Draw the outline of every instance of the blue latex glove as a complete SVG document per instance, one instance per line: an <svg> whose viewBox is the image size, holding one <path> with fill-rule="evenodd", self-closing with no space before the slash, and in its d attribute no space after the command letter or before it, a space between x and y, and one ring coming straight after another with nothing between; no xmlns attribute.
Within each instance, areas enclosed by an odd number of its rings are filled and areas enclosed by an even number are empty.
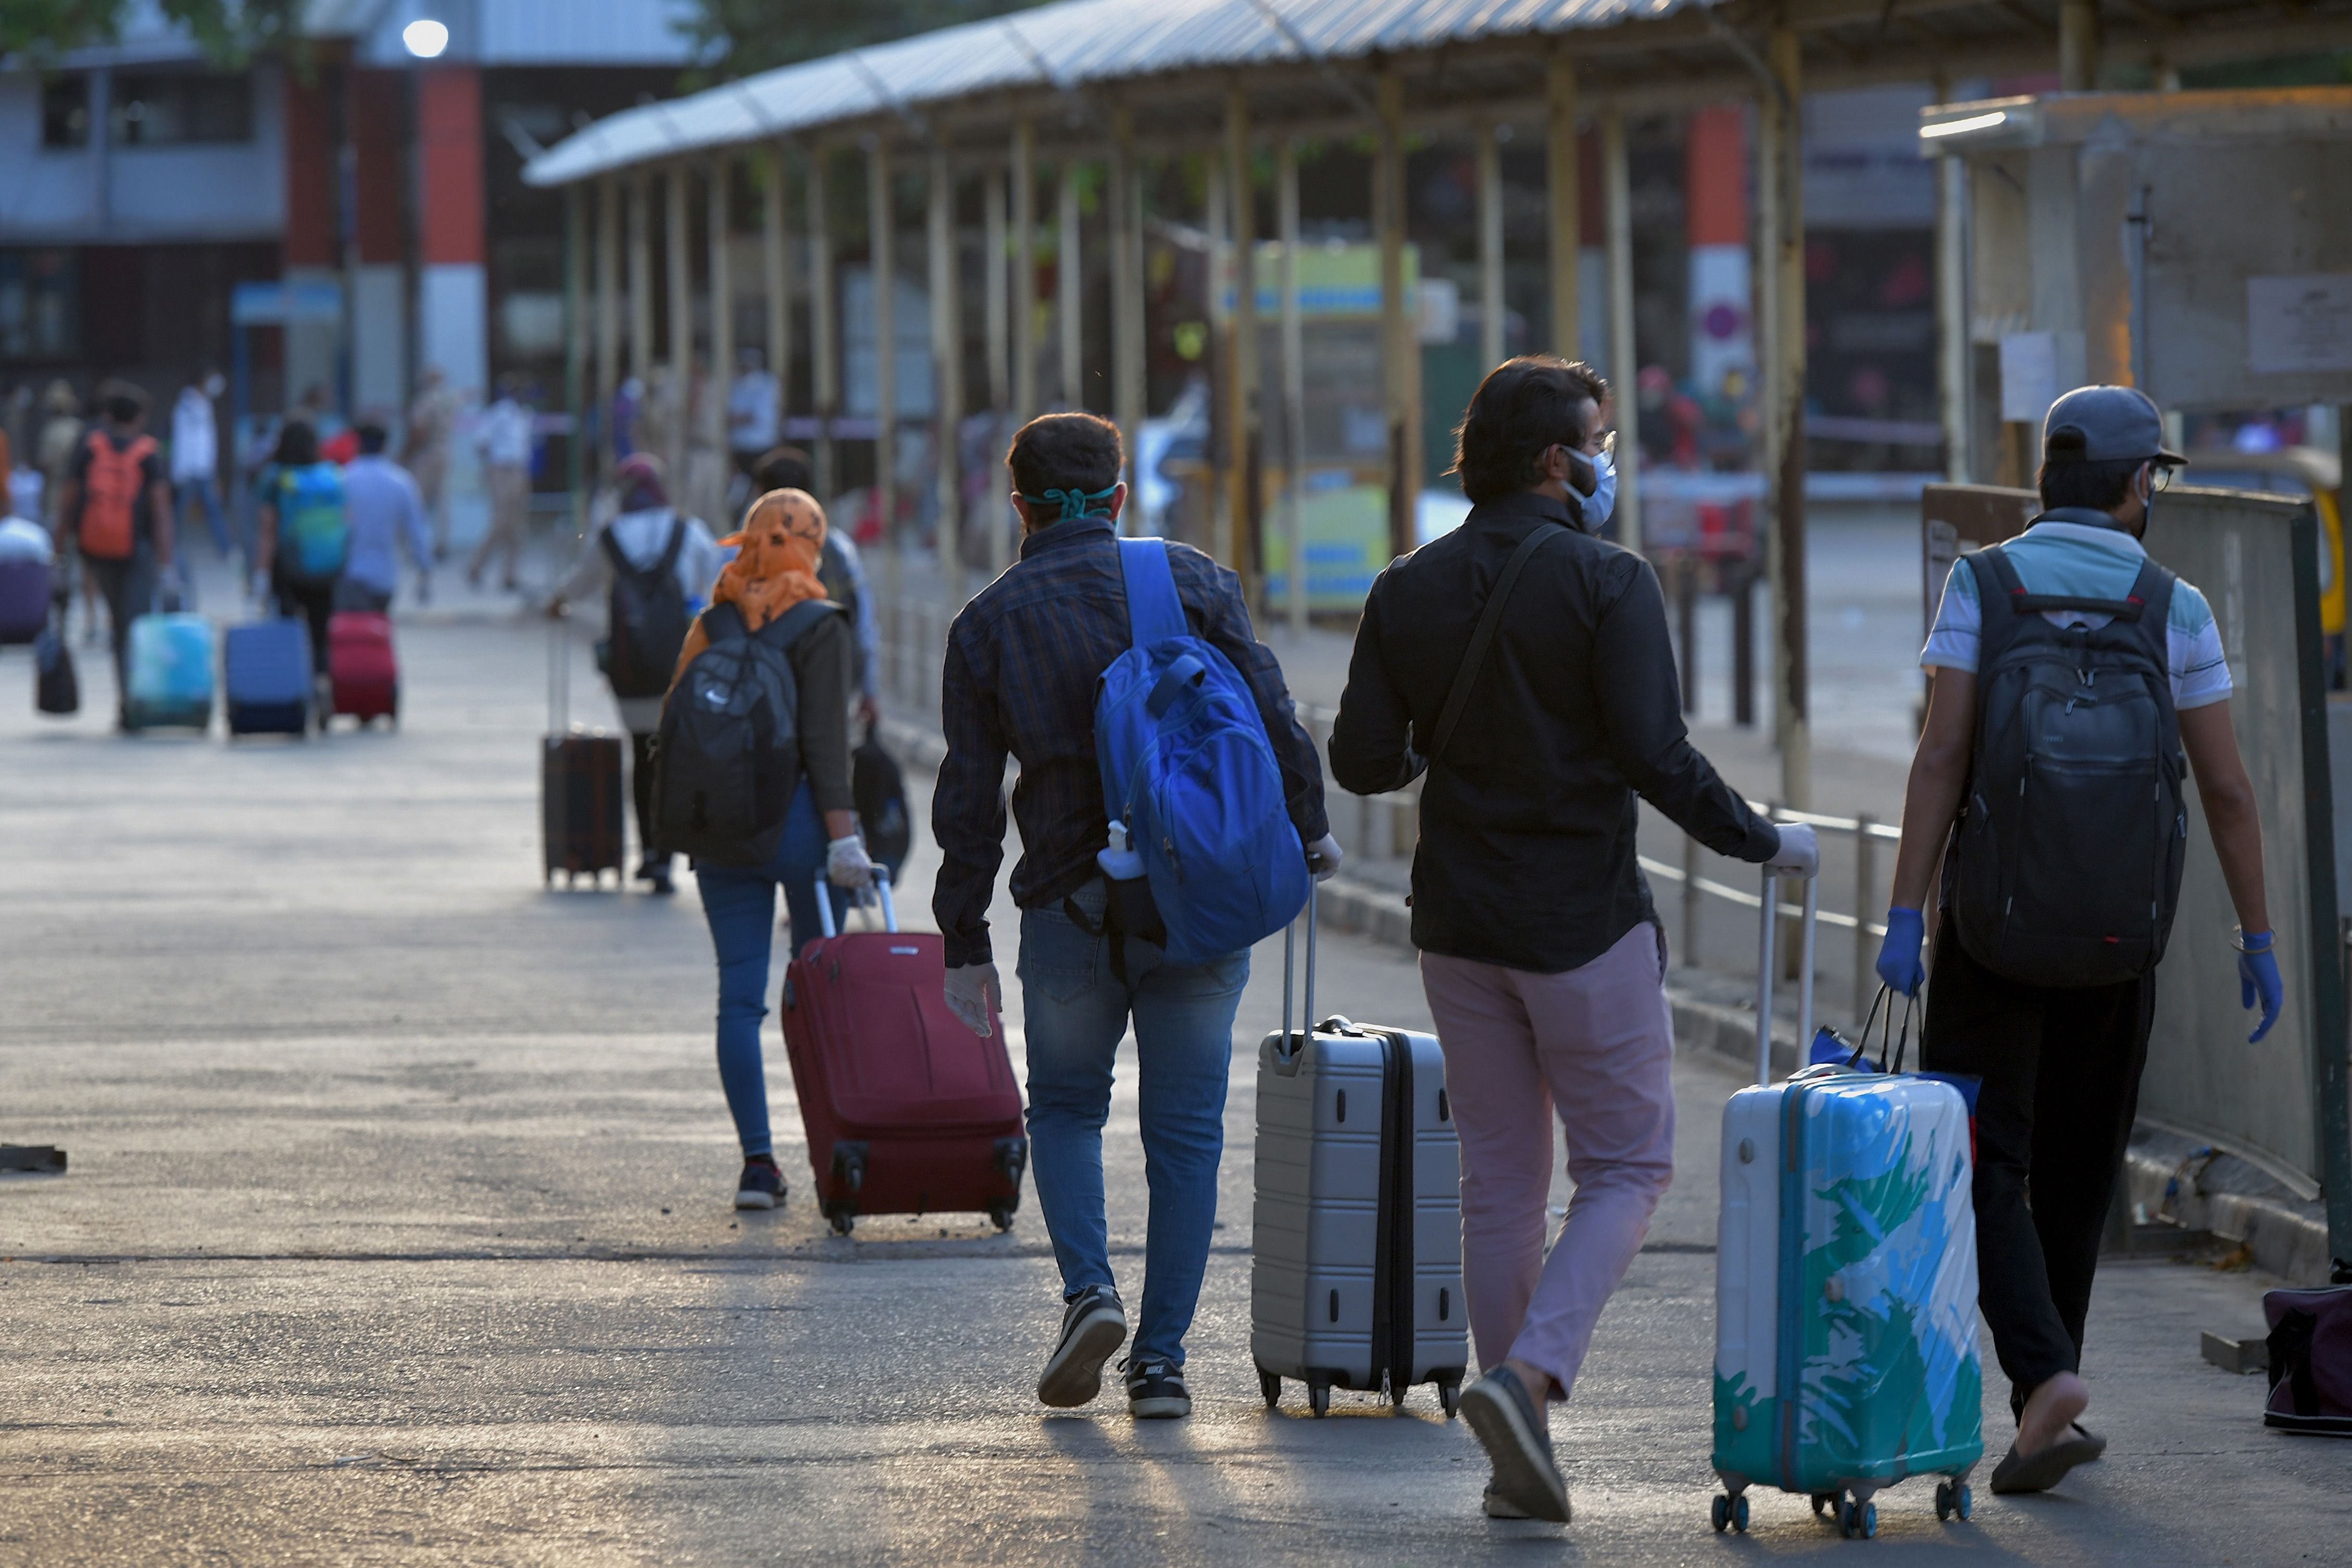
<svg viewBox="0 0 2352 1568"><path fill-rule="evenodd" d="M1895 992L1908 997L1916 995L1926 978L1920 955L1924 940L1924 919L1919 910L1890 906L1886 918L1887 930L1875 967L1878 977Z"/></svg>
<svg viewBox="0 0 2352 1568"><path fill-rule="evenodd" d="M2273 934L2266 932L2242 934L2238 963L2242 1008L2252 1009L2259 998L2262 1009L2260 1021L2248 1038L2249 1044L2261 1040L2275 1022L2283 1005L2283 983L2273 948Z"/></svg>

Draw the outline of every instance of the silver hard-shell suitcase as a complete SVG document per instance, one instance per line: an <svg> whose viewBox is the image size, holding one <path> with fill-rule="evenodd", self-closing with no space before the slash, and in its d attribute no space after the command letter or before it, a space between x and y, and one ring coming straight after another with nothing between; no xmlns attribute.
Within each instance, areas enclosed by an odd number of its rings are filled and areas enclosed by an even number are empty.
<svg viewBox="0 0 2352 1568"><path fill-rule="evenodd" d="M1267 1407L1277 1405L1284 1378L1305 1383L1315 1416L1327 1414L1331 1386L1385 1393L1399 1406L1412 1385L1434 1382L1446 1416L1454 1416L1468 1359L1467 1315L1462 1290L1458 1140L1450 1117L1439 1041L1425 1032L1355 1024L1341 1016L1314 1020L1315 904L1309 894L1303 1028L1294 1032L1289 1013L1297 926L1286 935L1283 1029L1265 1036L1259 1051L1252 1288L1252 1347Z"/></svg>

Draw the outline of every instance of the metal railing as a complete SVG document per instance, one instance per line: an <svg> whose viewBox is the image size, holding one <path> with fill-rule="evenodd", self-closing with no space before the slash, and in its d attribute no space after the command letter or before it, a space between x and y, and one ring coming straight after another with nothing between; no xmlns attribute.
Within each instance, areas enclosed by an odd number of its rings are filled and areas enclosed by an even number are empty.
<svg viewBox="0 0 2352 1568"><path fill-rule="evenodd" d="M1863 1019L1876 990L1875 946L1886 929L1866 913L1884 906L1885 893L1879 881L1878 846L1900 841L1899 829L1866 816L1850 818L1785 809L1770 802L1749 800L1749 807L1778 823L1807 824L1824 838L1851 840L1854 857L1852 913L1823 907L1814 916L1822 926L1852 933L1853 950L1853 1018ZM936 708L946 632L955 612L934 600L908 597L878 600L882 689L898 701L920 708ZM1328 801L1335 830L1351 858L1375 862L1410 860L1418 837L1419 780L1402 789L1368 796L1333 790ZM1763 896L1706 875L1698 868L1711 852L1685 835L1679 867L1646 854L1637 857L1643 873L1657 882L1680 887L1681 950L1696 957L1707 898L1752 911L1761 908ZM1327 755L1335 708L1299 702L1297 715L1320 756ZM1789 934L1775 946L1793 967L1802 945L1796 939L1803 905L1784 900L1778 905Z"/></svg>

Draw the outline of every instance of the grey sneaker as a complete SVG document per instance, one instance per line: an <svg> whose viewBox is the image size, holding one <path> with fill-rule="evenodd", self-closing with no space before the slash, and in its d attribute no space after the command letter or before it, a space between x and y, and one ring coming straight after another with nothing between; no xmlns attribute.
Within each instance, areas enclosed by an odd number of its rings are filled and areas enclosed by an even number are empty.
<svg viewBox="0 0 2352 1568"><path fill-rule="evenodd" d="M1520 1379L1507 1367L1498 1365L1461 1395L1460 1410L1486 1451L1494 1469L1492 1490L1532 1518L1560 1523L1569 1522L1571 1511L1567 1489L1554 1461L1539 1406Z"/></svg>
<svg viewBox="0 0 2352 1568"><path fill-rule="evenodd" d="M1068 1301L1059 1340L1039 1379L1037 1396L1049 1407L1072 1408L1087 1405L1099 1394L1101 1367L1125 1340L1128 1327L1122 1305L1115 1291L1103 1285L1085 1288Z"/></svg>
<svg viewBox="0 0 2352 1568"><path fill-rule="evenodd" d="M1491 1481L1485 1490L1482 1500L1482 1511L1486 1518L1501 1521L1527 1521L1532 1516L1507 1500Z"/></svg>
<svg viewBox="0 0 2352 1568"><path fill-rule="evenodd" d="M1131 1416L1138 1419L1181 1418L1190 1416L1192 1405L1180 1369L1162 1360L1123 1364Z"/></svg>

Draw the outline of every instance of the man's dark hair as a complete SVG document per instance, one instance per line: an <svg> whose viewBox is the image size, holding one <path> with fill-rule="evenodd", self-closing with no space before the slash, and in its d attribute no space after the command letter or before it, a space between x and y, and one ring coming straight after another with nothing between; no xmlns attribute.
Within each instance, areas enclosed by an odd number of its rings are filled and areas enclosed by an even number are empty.
<svg viewBox="0 0 2352 1568"><path fill-rule="evenodd" d="M801 448L786 445L770 449L755 459L753 476L757 489L761 493L787 487L813 493L814 482L813 465L808 453Z"/></svg>
<svg viewBox="0 0 2352 1568"><path fill-rule="evenodd" d="M2037 477L2042 506L2046 509L2063 507L2111 511L2123 502L2129 492L2135 476L2147 459L2067 460L2061 455L2046 455Z"/></svg>
<svg viewBox="0 0 2352 1568"><path fill-rule="evenodd" d="M1508 360L1486 375L1470 402L1455 434L1455 455L1449 472L1457 476L1465 496L1475 505L1529 488L1540 481L1536 464L1552 444L1580 445L1591 434L1582 426L1580 403L1588 398L1597 404L1607 400L1607 382L1587 364L1530 354Z"/></svg>
<svg viewBox="0 0 2352 1568"><path fill-rule="evenodd" d="M360 423L354 427L359 451L366 455L381 455L385 449L388 443L388 434L385 425L380 422L370 420Z"/></svg>
<svg viewBox="0 0 2352 1568"><path fill-rule="evenodd" d="M110 380L98 390L97 401L110 420L117 424L129 425L143 416L149 401L143 389L122 380Z"/></svg>
<svg viewBox="0 0 2352 1568"><path fill-rule="evenodd" d="M319 461L319 447L315 430L308 422L289 419L280 428L273 460L282 466L306 466Z"/></svg>
<svg viewBox="0 0 2352 1568"><path fill-rule="evenodd" d="M1088 495L1117 485L1124 464L1124 449L1118 428L1109 421L1089 413L1073 412L1042 415L1027 423L1015 434L1005 457L1015 489L1024 497L1041 497L1047 489L1076 490Z"/></svg>

